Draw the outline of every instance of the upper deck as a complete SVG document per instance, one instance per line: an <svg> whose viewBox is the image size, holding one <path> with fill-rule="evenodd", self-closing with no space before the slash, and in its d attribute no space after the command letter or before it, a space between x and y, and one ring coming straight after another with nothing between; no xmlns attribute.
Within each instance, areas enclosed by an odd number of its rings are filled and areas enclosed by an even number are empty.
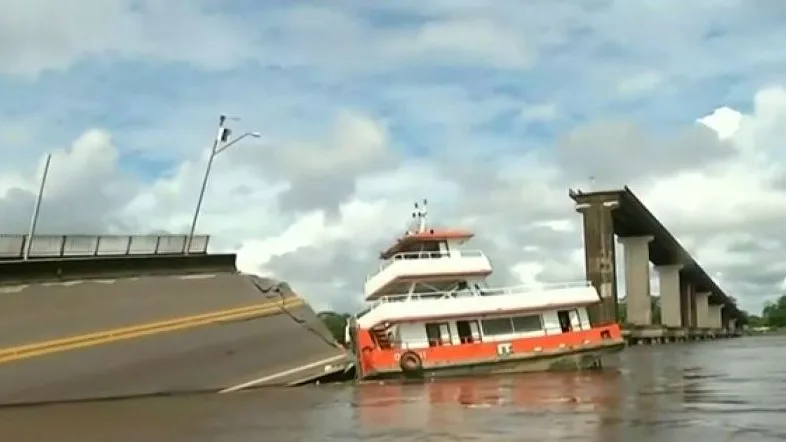
<svg viewBox="0 0 786 442"><path fill-rule="evenodd" d="M491 263L487 256L480 250L463 250L453 249L446 243L447 250L427 252L404 252L396 254L382 264L377 272L368 276L364 288L366 299L372 301L391 294L405 292L407 286L414 282L425 282L437 288L467 279L485 278L493 272Z"/></svg>
<svg viewBox="0 0 786 442"><path fill-rule="evenodd" d="M416 203L416 210L413 214L414 225L390 247L380 253L380 257L383 261L378 270L367 277L364 288L366 300L374 300L386 295L407 291L405 287L414 282L427 282L436 286L454 283L459 280L479 278L484 278L492 273L491 261L479 250L461 250L460 246L474 236L472 232L460 229L434 229L426 226L425 201L422 211Z"/></svg>
<svg viewBox="0 0 786 442"><path fill-rule="evenodd" d="M587 281L530 285L491 289L482 288L459 294L445 291L413 294L401 294L381 297L365 311L358 315L357 324L363 328L369 328L384 322L417 321L461 317L476 317L514 312L541 311L571 306L579 307L599 302L600 298L595 288Z"/></svg>

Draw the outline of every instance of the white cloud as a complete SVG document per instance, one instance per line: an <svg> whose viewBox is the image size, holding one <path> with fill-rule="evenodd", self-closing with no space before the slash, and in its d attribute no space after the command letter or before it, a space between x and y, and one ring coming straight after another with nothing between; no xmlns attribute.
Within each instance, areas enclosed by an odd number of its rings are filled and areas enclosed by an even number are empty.
<svg viewBox="0 0 786 442"><path fill-rule="evenodd" d="M275 134L262 146L254 140L225 152L216 161L197 230L214 234L214 250L238 250L240 268L284 277L320 307L330 303L342 308L357 300L366 272L374 268L377 250L403 230L412 200L429 197L434 222L465 225L478 231L477 245L492 255L502 282L576 280L584 273L579 219L566 195L566 188L594 176L599 188L629 184L700 260L746 308L759 308L761 297L780 290L786 271L780 263L786 213L786 155L780 147L786 125L786 91L779 87L759 88L749 113L723 107L692 124L695 108L725 100L726 89L697 104L688 102L706 81L746 74L758 86L753 67L774 56L750 36L748 20L736 20L735 4L662 2L658 8L644 8L636 2L612 2L601 11L576 3L543 2L522 8L522 2L502 1L495 8L470 0L380 3L342 3L331 9L309 3L232 13L207 8L208 2L166 4L151 1L83 0L80 4L17 0L0 3L0 74L11 74L18 88L34 90L43 72L67 70L87 61L152 61L166 79L164 90L179 91L154 102L165 116L151 127L127 127L100 113L66 113L73 142L50 144L45 108L28 117L0 123L0 153L12 153L0 170L0 210L6 230L25 230L44 150L55 151L40 227L44 231L186 231L190 222L205 164L205 153L190 149L194 127L221 106L235 104L253 129ZM209 76L186 87L198 97L185 99L177 75L170 80L163 69L171 61L180 69L196 72L223 70L225 77ZM130 172L135 153L151 151L178 162L162 171L147 165L152 177ZM525 138L505 126L504 119L553 125L554 138ZM612 120L608 113L619 93L653 104ZM135 99L121 90L112 95L77 94L77 100L121 108ZM736 36L704 42L720 16ZM660 90L670 91L679 102L663 109ZM57 83L39 94L65 95L66 85ZM728 63L729 47L738 47L739 61ZM767 35L775 42L780 31L770 29ZM751 97L736 95L734 105Z"/></svg>
<svg viewBox="0 0 786 442"><path fill-rule="evenodd" d="M656 72L650 71L626 78L618 85L617 89L620 94L626 96L637 96L641 94L649 92L664 82L664 78Z"/></svg>
<svg viewBox="0 0 786 442"><path fill-rule="evenodd" d="M47 69L62 69L85 57L113 54L122 56L193 62L205 67L224 69L253 57L253 46L229 20L205 12L201 2L167 2L120 0L85 0L69 3L46 0L9 0L0 3L0 73L35 75Z"/></svg>
<svg viewBox="0 0 786 442"><path fill-rule="evenodd" d="M556 105L552 103L541 103L543 104L526 105L521 111L520 118L525 121L542 121L547 122L556 118L558 114L558 109Z"/></svg>
<svg viewBox="0 0 786 442"><path fill-rule="evenodd" d="M325 175L316 159L323 155L332 170L346 171L356 187L341 201L335 218L316 207L300 212L281 211L280 197L288 193L290 179L261 166L236 167L231 150L217 159L198 230L215 234L214 250L238 250L240 269L285 277L295 286L332 291L331 293L304 293L323 307L326 302L342 306L357 302L364 275L374 267L375 253L403 230L412 199L430 197L434 222L466 225L475 228L480 237L475 241L490 253L501 272L507 267L515 282L535 283L579 279L584 267L578 218L565 195L559 168L543 175L544 168L524 154L507 159L505 168L496 169L477 162L442 164L428 160L406 160L382 169L372 167L377 157L387 155L389 141L380 123L358 113L341 113L324 143L309 144L304 151L313 156L300 164L292 155L267 157L273 167L291 171L293 178ZM784 232L781 221L786 215L786 190L775 185L775 179L784 174L783 163L771 145L746 144L753 140L774 140L768 130L779 130L775 117L784 113L765 97L783 92L769 89L758 94L757 106L750 115L739 115L739 130L727 132L724 124L736 125L733 118L719 124L708 118L701 120L728 140L734 153L724 160L640 180L634 190L689 247L710 272L726 275L721 279L729 292L744 302L760 303L755 293L734 290L762 290L770 294L780 289L786 270L779 262ZM114 232L122 229L185 231L189 223L205 157L185 161L171 175L146 183L128 184L128 178L118 172L118 156L109 133L93 129L78 138L69 149L56 151L41 221L42 230L92 227ZM0 176L6 198L0 199L4 214L8 205L21 208L31 205L36 181L9 174ZM75 201L115 201L111 204L89 204L74 213ZM479 175L462 175L456 165L473 168ZM23 226L29 212L22 211L14 225ZM99 223L85 224L86 217L98 219ZM28 172L39 166L41 161L29 164ZM440 173L444 165L454 173ZM26 197L12 197L13 189ZM332 148L335 139L341 140L340 146ZM713 115L732 114L727 109Z"/></svg>

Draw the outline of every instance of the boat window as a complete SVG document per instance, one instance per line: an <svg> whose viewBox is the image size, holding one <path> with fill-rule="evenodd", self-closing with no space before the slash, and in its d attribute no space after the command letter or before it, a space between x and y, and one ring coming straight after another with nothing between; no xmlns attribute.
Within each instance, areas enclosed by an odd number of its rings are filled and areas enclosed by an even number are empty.
<svg viewBox="0 0 786 442"><path fill-rule="evenodd" d="M439 244L439 249L442 255L447 255L449 252L449 246L447 242L448 241L440 241Z"/></svg>
<svg viewBox="0 0 786 442"><path fill-rule="evenodd" d="M451 335L449 325L448 323L427 323L425 325L427 338L430 346L431 347L446 345L451 345Z"/></svg>
<svg viewBox="0 0 786 442"><path fill-rule="evenodd" d="M513 326L510 318L506 317L507 318L501 318L485 319L481 321L484 335L501 335L513 333Z"/></svg>
<svg viewBox="0 0 786 442"><path fill-rule="evenodd" d="M564 334L572 331L572 326L570 316L570 311L558 311L557 314L560 325L561 330Z"/></svg>
<svg viewBox="0 0 786 442"><path fill-rule="evenodd" d="M482 342L481 336L479 332L479 328L478 321L474 320L470 321L465 320L461 320L456 322L457 333L461 343L465 344L477 342Z"/></svg>
<svg viewBox="0 0 786 442"><path fill-rule="evenodd" d="M527 316L518 316L512 318L513 328L516 332L526 332L539 331L543 329L541 315L529 315Z"/></svg>
<svg viewBox="0 0 786 442"><path fill-rule="evenodd" d="M439 242L435 241L429 241L422 244L420 258L437 258L441 256L440 250L440 246Z"/></svg>

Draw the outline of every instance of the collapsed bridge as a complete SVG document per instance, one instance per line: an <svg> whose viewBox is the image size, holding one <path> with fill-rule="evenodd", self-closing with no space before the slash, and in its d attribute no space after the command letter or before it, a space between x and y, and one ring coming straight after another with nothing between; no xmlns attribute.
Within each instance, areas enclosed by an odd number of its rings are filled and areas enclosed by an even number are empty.
<svg viewBox="0 0 786 442"><path fill-rule="evenodd" d="M24 404L211 391L231 391L258 386L293 385L349 369L351 360L314 312L286 283L237 272L235 254L207 254L208 236L194 236L189 253L185 253L186 235L127 236L107 235L44 235L32 237L29 255L26 260L27 235L0 235L0 405Z"/></svg>

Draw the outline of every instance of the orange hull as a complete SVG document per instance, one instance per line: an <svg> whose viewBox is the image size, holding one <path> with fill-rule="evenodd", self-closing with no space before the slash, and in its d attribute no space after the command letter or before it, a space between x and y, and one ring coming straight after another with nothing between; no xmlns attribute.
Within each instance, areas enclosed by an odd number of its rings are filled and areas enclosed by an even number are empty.
<svg viewBox="0 0 786 442"><path fill-rule="evenodd" d="M625 345L619 325L613 324L581 331L527 338L522 338L501 342L483 342L438 346L414 350L398 348L381 348L375 343L369 330L357 330L358 378L362 380L402 377L444 377L472 374L485 374L542 371L561 369L580 369L599 368L604 358L623 349Z"/></svg>

